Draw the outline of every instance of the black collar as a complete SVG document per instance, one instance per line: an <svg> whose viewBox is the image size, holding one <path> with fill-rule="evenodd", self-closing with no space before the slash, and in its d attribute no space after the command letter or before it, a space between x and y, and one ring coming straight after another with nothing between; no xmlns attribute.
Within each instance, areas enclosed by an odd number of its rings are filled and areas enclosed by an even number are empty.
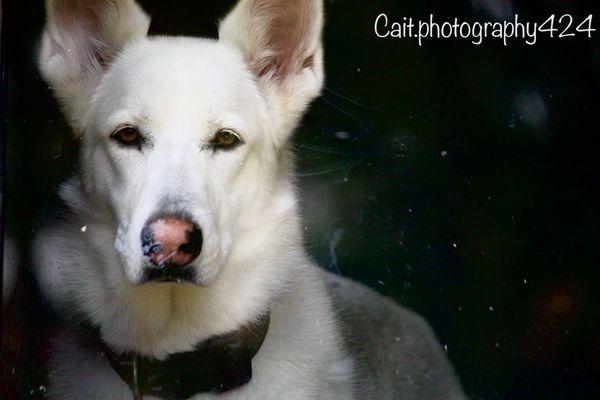
<svg viewBox="0 0 600 400"><path fill-rule="evenodd" d="M97 329L84 328L83 331L88 343L92 342L94 348L107 358L113 368L133 392L133 399L141 400L142 396L149 395L168 400L178 400L187 399L196 394L206 392L223 393L247 384L252 378L252 360L261 347L268 331L270 316L267 314L255 322L246 325L235 331L222 335L214 336L197 345L195 349L189 352L173 354L163 361L145 357L135 353L116 353L100 339Z"/></svg>

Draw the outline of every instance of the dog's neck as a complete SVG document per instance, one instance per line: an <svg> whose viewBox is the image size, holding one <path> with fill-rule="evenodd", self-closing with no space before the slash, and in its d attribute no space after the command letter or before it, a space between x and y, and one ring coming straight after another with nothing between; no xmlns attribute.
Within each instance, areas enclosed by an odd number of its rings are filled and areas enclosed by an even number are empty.
<svg viewBox="0 0 600 400"><path fill-rule="evenodd" d="M114 277L116 268L103 266L104 260L116 260L112 236L115 227L109 224L103 216L93 214L78 179L73 179L63 187L63 191L68 191L70 200L63 210L71 222L67 229L71 234L69 243L55 245L56 249L68 245L73 247L71 260L78 266L74 272L76 278L67 282L69 290L62 300L61 308L76 319L83 315L101 328L103 339L118 351L135 351L141 354L161 358L175 352L188 350L193 344L220 333L232 331L265 313L281 293L287 290L298 271L298 266L307 264L304 254L299 252L290 236L301 229L290 230L289 224L297 225L294 207L282 208L288 222L281 226L274 222L248 237L238 238L240 242L257 244L252 249L254 258L248 257L248 253L232 253L227 267L216 282L208 286L163 284L149 285L129 285ZM273 213L272 220L283 221L280 213ZM77 246L72 246L72 239L81 241ZM81 226L87 227L84 235L80 233ZM64 266L65 270L72 271L71 267ZM110 280L110 285L101 284ZM107 277L110 272L114 278Z"/></svg>
<svg viewBox="0 0 600 400"><path fill-rule="evenodd" d="M186 399L196 394L209 392L222 393L238 388L250 382L252 378L252 360L260 349L268 332L270 317L269 312L257 320L228 333L212 337L196 345L192 351L172 354L162 361L131 352L121 353L115 352L111 347L101 340L98 329L85 324L80 327L82 340L94 351L107 360L120 377L132 390L134 399L141 399L145 396L154 396L170 400Z"/></svg>

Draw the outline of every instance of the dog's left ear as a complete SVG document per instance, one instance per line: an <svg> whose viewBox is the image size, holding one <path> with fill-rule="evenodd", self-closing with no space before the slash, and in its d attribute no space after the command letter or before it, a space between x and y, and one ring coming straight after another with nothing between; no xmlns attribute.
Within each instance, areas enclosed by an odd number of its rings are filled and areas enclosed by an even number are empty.
<svg viewBox="0 0 600 400"><path fill-rule="evenodd" d="M269 103L270 109L277 114L275 118L278 131L291 132L310 102L320 94L324 79L322 38L323 20L323 0L241 0L220 25L219 34L221 40L234 45L241 50Z"/></svg>

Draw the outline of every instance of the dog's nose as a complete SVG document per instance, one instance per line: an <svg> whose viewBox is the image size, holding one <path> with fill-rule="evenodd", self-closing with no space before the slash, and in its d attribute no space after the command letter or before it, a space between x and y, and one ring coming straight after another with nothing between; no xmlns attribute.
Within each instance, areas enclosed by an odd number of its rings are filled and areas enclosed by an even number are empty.
<svg viewBox="0 0 600 400"><path fill-rule="evenodd" d="M150 220L142 230L142 249L144 254L152 264L161 267L166 266L183 267L189 264L198 257L201 252L203 240L202 232L198 226L189 219L174 215L167 215L158 217Z"/></svg>

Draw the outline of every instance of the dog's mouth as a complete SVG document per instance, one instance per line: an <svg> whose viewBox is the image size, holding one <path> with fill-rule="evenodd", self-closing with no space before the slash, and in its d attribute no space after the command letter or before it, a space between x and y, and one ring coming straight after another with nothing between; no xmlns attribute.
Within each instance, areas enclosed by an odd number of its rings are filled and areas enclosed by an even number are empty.
<svg viewBox="0 0 600 400"><path fill-rule="evenodd" d="M141 284L152 283L164 283L187 284L197 284L195 271L192 267L180 268L176 268L168 266L165 266L161 268L147 268L144 272Z"/></svg>

